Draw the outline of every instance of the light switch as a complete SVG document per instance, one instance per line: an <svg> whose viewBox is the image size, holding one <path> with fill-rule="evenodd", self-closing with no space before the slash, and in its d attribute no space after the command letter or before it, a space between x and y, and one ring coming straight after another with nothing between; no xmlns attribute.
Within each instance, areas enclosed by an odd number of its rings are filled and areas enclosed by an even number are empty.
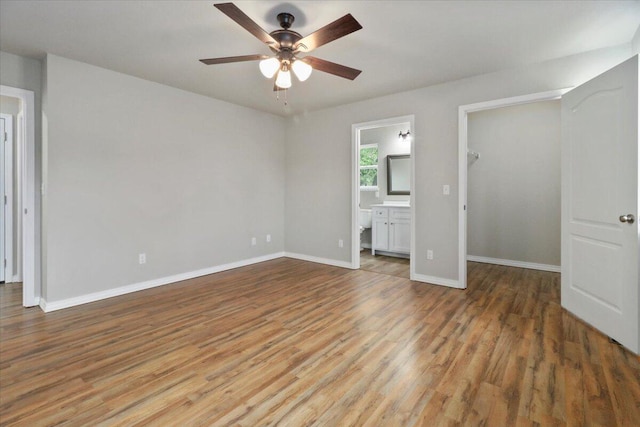
<svg viewBox="0 0 640 427"><path fill-rule="evenodd" d="M450 185L445 185L447 184L443 185L443 195L450 195Z"/></svg>

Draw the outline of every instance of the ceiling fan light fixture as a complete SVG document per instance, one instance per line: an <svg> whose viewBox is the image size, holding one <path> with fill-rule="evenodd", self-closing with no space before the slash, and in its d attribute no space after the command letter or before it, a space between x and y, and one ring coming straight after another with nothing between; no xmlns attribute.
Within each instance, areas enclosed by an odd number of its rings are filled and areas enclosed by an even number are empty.
<svg viewBox="0 0 640 427"><path fill-rule="evenodd" d="M291 78L291 74L289 70L288 70L286 66L283 66L281 70L279 71L275 82L276 86L282 89L287 89L291 87L292 85Z"/></svg>
<svg viewBox="0 0 640 427"><path fill-rule="evenodd" d="M307 80L314 69L343 78L354 80L362 71L307 55L301 59L296 58L297 53L306 54L325 44L329 43L362 29L362 25L349 13L314 32L305 37L290 29L295 19L291 13L281 13L276 16L281 29L268 32L263 29L239 8L231 2L213 4L217 9L269 47L272 52L270 56L260 54L200 59L202 63L209 65L242 62L247 61L260 61L259 68L262 74L269 79L275 77L275 83L274 90L289 89L292 85L291 70L295 74L298 80L302 82Z"/></svg>
<svg viewBox="0 0 640 427"><path fill-rule="evenodd" d="M299 81L303 82L307 80L311 74L313 69L310 65L305 62L301 60L295 60L292 65L292 69Z"/></svg>
<svg viewBox="0 0 640 427"><path fill-rule="evenodd" d="M267 78L272 78L280 68L280 62L277 58L273 57L260 61L259 66L261 73Z"/></svg>

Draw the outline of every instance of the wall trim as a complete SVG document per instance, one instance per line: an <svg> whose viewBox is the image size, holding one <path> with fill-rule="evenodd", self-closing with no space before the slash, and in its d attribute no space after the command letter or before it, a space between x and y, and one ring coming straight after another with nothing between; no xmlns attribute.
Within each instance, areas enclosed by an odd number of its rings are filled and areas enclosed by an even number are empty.
<svg viewBox="0 0 640 427"><path fill-rule="evenodd" d="M544 264L513 260L492 258L479 256L467 255L467 261L500 265L514 267L560 273L561 269L561 266L555 265Z"/></svg>
<svg viewBox="0 0 640 427"><path fill-rule="evenodd" d="M385 256L397 258L409 259L410 261L410 254L406 253L395 252L389 251L385 251L376 249L375 251L376 255L379 254Z"/></svg>
<svg viewBox="0 0 640 427"><path fill-rule="evenodd" d="M350 269L358 269L354 268L351 262L342 261L324 258L289 252L285 252L283 256L285 257L312 262Z"/></svg>
<svg viewBox="0 0 640 427"><path fill-rule="evenodd" d="M14 185L14 170L13 166L14 160L13 146L16 139L13 127L13 115L5 114L0 114L0 118L5 121L5 132L11 138L11 142L4 147L5 155L3 169L6 202L4 209L5 230L4 239L0 244L4 245L4 259L6 260L5 271L5 283L10 283L14 282L15 276L13 269L14 257L14 240L13 233L16 228L13 218L14 206L14 195L13 191ZM18 230L18 240L21 236L21 230ZM7 237L7 230L11 234ZM0 136L0 141L2 141L2 136ZM21 212L18 208L17 212Z"/></svg>
<svg viewBox="0 0 640 427"><path fill-rule="evenodd" d="M416 281L434 285L444 286L454 288L461 289L466 288L460 285L459 281L455 280L426 275L415 273L413 273L411 279L412 281Z"/></svg>
<svg viewBox="0 0 640 427"><path fill-rule="evenodd" d="M285 256L284 251L248 259L188 272L132 284L116 288L61 300L48 302L44 298L40 298L39 305L45 313L88 303L156 287L228 270L246 266L279 258Z"/></svg>

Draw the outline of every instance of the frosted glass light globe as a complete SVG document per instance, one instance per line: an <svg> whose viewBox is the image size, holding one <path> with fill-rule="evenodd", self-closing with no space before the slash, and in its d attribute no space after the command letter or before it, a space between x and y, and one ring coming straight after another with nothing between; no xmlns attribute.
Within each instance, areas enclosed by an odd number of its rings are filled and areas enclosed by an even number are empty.
<svg viewBox="0 0 640 427"><path fill-rule="evenodd" d="M292 84L291 79L291 73L287 70L280 70L278 73L275 84L280 88L285 89L290 88Z"/></svg>
<svg viewBox="0 0 640 427"><path fill-rule="evenodd" d="M280 62L277 58L273 57L260 61L259 66L261 73L267 78L272 78L280 68Z"/></svg>
<svg viewBox="0 0 640 427"><path fill-rule="evenodd" d="M300 81L303 82L309 78L313 69L309 64L300 60L296 60L292 65L293 72Z"/></svg>

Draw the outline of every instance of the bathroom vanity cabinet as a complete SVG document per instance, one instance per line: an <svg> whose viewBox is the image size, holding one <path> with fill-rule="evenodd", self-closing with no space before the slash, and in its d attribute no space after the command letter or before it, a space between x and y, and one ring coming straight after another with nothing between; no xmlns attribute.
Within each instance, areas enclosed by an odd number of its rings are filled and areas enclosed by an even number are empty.
<svg viewBox="0 0 640 427"><path fill-rule="evenodd" d="M383 251L387 255L408 255L410 252L410 241L411 215L409 206L395 205L372 205L372 255L376 255L376 251Z"/></svg>

